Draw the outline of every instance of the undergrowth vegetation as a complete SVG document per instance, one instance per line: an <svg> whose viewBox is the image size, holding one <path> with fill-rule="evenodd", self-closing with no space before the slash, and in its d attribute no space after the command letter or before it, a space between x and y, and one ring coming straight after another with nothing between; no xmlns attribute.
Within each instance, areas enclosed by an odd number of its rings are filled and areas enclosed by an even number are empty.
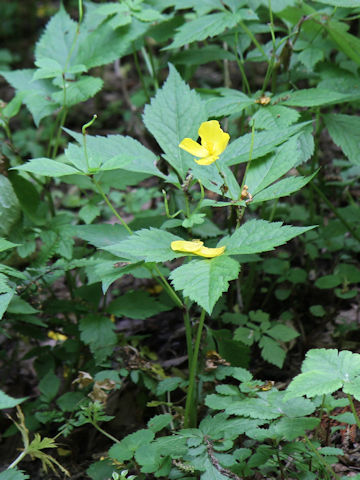
<svg viewBox="0 0 360 480"><path fill-rule="evenodd" d="M3 10L5 48L0 51L0 140L0 338L1 480L50 478L211 480L242 479L358 479L360 411L359 297L360 207L360 79L359 0L132 0L79 2L8 2ZM34 48L19 38L18 25L33 17Z"/></svg>

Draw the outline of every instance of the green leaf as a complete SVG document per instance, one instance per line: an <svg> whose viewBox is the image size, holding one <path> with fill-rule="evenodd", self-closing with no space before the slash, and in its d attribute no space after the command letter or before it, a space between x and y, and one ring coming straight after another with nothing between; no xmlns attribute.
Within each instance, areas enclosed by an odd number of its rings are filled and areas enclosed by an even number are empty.
<svg viewBox="0 0 360 480"><path fill-rule="evenodd" d="M114 459L120 462L123 462L131 459L140 446L149 444L154 439L155 435L153 431L145 429L141 429L129 435L124 438L118 443L112 446L109 451L109 456Z"/></svg>
<svg viewBox="0 0 360 480"><path fill-rule="evenodd" d="M30 478L28 475L19 470L15 467L8 470L4 470L4 471L0 473L0 480L25 480Z"/></svg>
<svg viewBox="0 0 360 480"><path fill-rule="evenodd" d="M341 148L352 164L356 165L360 165L360 155L359 151L360 137L360 118L354 115L336 114L328 114L323 116L325 124L334 143Z"/></svg>
<svg viewBox="0 0 360 480"><path fill-rule="evenodd" d="M266 334L269 335L275 339L278 340L285 342L288 342L299 336L299 333L297 332L292 328L282 324L277 324L266 331Z"/></svg>
<svg viewBox="0 0 360 480"><path fill-rule="evenodd" d="M344 392L347 393L347 388L351 388L352 384L359 383L360 361L360 354L356 354L346 350L339 352L335 349L314 349L307 352L306 357L302 365L301 373L295 377L288 387L287 390L286 398L291 398L305 395L311 397L332 393L341 388L344 388Z"/></svg>
<svg viewBox="0 0 360 480"><path fill-rule="evenodd" d="M143 229L136 232L132 235L117 244L106 247L104 249L120 257L139 260L143 260L147 262L163 262L184 256L186 254L174 252L171 248L171 241L182 240L181 238L163 230L152 228L150 229Z"/></svg>
<svg viewBox="0 0 360 480"><path fill-rule="evenodd" d="M312 417L308 418L288 418L284 417L278 421L275 425L275 431L286 440L290 442L295 440L296 438L305 436L307 430L314 430L319 423L321 419Z"/></svg>
<svg viewBox="0 0 360 480"><path fill-rule="evenodd" d="M15 290L14 290L7 293L4 293L0 294L0 318L1 320L3 316L8 307L9 304L13 297L15 293Z"/></svg>
<svg viewBox="0 0 360 480"><path fill-rule="evenodd" d="M350 26L345 23L334 20L332 20L323 25L326 30L331 38L336 44L337 48L345 54L349 58L359 65L360 65L360 40L358 37L351 34L346 31Z"/></svg>
<svg viewBox="0 0 360 480"><path fill-rule="evenodd" d="M338 286L339 285L341 285L342 281L341 277L338 275L324 275L326 276L319 277L315 282L315 286L322 289L331 289Z"/></svg>
<svg viewBox="0 0 360 480"><path fill-rule="evenodd" d="M26 301L20 297L18 296L14 296L11 301L10 306L9 304L8 311L13 314L24 315L26 315L33 314L38 312L38 310L34 308Z"/></svg>
<svg viewBox="0 0 360 480"><path fill-rule="evenodd" d="M295 237L315 227L296 227L285 225L281 222L268 222L264 220L253 219L247 222L233 233L231 236L226 237L220 241L218 246L227 246L224 255L250 254L273 250L275 247L283 244Z"/></svg>
<svg viewBox="0 0 360 480"><path fill-rule="evenodd" d="M5 239L0 237L0 252L2 252L11 248L13 248L19 245L20 244L17 244L10 242Z"/></svg>
<svg viewBox="0 0 360 480"><path fill-rule="evenodd" d="M72 48L76 33L77 23L71 19L62 5L59 10L50 20L46 26L45 30L37 44L35 50L35 56L37 60L44 58L47 58L56 61L61 66L64 72L65 67L72 65L71 61L74 57L74 55L70 56L72 52Z"/></svg>
<svg viewBox="0 0 360 480"><path fill-rule="evenodd" d="M220 117L242 112L246 108L251 105L254 105L254 99L250 98L242 92L236 90L224 88L220 88L222 89L217 89L217 92L221 93L221 96L215 96L211 98L206 101L206 109L209 116Z"/></svg>
<svg viewBox="0 0 360 480"><path fill-rule="evenodd" d="M95 218L100 215L101 211L99 206L88 203L79 210L78 214L80 219L81 219L87 224L88 224L92 223Z"/></svg>
<svg viewBox="0 0 360 480"><path fill-rule="evenodd" d="M44 217L43 211L41 211L40 200L40 195L38 191L32 182L28 180L21 175L14 171L10 171L8 177L12 185L20 204L23 211L32 221L38 225L42 225L47 221Z"/></svg>
<svg viewBox="0 0 360 480"><path fill-rule="evenodd" d="M223 60L221 59L236 60L234 54L224 49L218 45L209 45L199 48L199 46L178 52L171 57L171 63L179 65L200 65L214 61ZM236 90L232 90L235 92L241 94L241 92L237 92Z"/></svg>
<svg viewBox="0 0 360 480"><path fill-rule="evenodd" d="M100 91L103 85L103 79L97 78L90 76L84 76L77 81L71 82L66 82L66 106L70 107L79 103L84 102L95 95L99 91ZM61 90L52 94L52 98L57 104L63 104L64 94L63 88Z"/></svg>
<svg viewBox="0 0 360 480"><path fill-rule="evenodd" d="M9 234L12 228L19 218L20 214L20 208L19 203L13 188L8 178L1 174L0 175L0 216L1 220L0 225L0 235L5 236Z"/></svg>
<svg viewBox="0 0 360 480"><path fill-rule="evenodd" d="M111 19L109 23L110 26L115 29L128 24L131 23L131 12L127 4L112 3L108 3L103 5L96 9L96 13L100 14L105 16L114 15Z"/></svg>
<svg viewBox="0 0 360 480"><path fill-rule="evenodd" d="M171 423L172 419L172 415L168 413L164 414L156 415L155 417L151 418L147 424L147 426L152 432L156 433L160 431L166 427Z"/></svg>
<svg viewBox="0 0 360 480"><path fill-rule="evenodd" d="M43 118L53 113L60 105L53 101L51 97L53 93L57 91L57 89L50 80L46 79L38 80L33 80L33 75L36 70L27 69L22 70L15 70L11 72L0 72L0 73L16 91L24 94L23 101L31 113L35 123L38 126L42 118Z"/></svg>
<svg viewBox="0 0 360 480"><path fill-rule="evenodd" d="M280 128L287 127L293 123L297 121L300 115L295 109L288 108L281 105L271 105L269 106L261 107L255 114L252 118L255 123L257 129L261 129L270 130L274 128Z"/></svg>
<svg viewBox="0 0 360 480"><path fill-rule="evenodd" d="M86 471L87 475L93 480L99 480L110 479L114 471L114 467L109 459L105 459L107 460L103 460L92 463L88 469Z"/></svg>
<svg viewBox="0 0 360 480"><path fill-rule="evenodd" d="M214 13L202 16L184 24L178 28L177 32L174 36L173 42L164 49L174 49L196 41L202 41L209 37L213 37L222 33L227 28L233 28L236 24L238 20L237 16L230 12L226 11L224 12Z"/></svg>
<svg viewBox="0 0 360 480"><path fill-rule="evenodd" d="M152 100L150 105L146 105L143 117L144 122L147 128L155 138L165 154L165 158L184 179L188 170L194 163L192 157L186 152L179 148L180 142L187 137L196 139L198 135L198 130L202 122L207 120L206 110L204 105L197 93L191 90L184 82L174 67L169 64L169 75L165 83Z"/></svg>
<svg viewBox="0 0 360 480"><path fill-rule="evenodd" d="M94 315L88 315L82 318L79 323L80 335L81 340L90 347L91 352L94 354L96 362L100 363L105 360L108 356L112 354L113 349L117 342L117 337L113 330L114 330L114 325L109 318L103 317L100 315L92 314Z"/></svg>
<svg viewBox="0 0 360 480"><path fill-rule="evenodd" d="M78 410L80 402L84 399L84 394L80 392L67 392L62 395L56 400L56 403L61 410L65 412L70 412Z"/></svg>
<svg viewBox="0 0 360 480"><path fill-rule="evenodd" d="M259 345L261 349L261 354L264 359L270 363L282 368L286 355L286 353L284 349L280 347L280 345L272 339L264 335L259 341Z"/></svg>
<svg viewBox="0 0 360 480"><path fill-rule="evenodd" d="M70 235L73 235L87 241L91 244L98 248L102 248L111 245L116 244L127 237L128 233L122 225L116 224L112 225L108 224L100 224L96 225L92 225L84 226L86 225L69 226L68 230Z"/></svg>
<svg viewBox="0 0 360 480"><path fill-rule="evenodd" d="M17 170L24 171L32 173L43 176L58 177L77 174L82 175L83 173L71 166L67 164L58 161L45 158L37 158L29 161L22 165L13 168Z"/></svg>
<svg viewBox="0 0 360 480"><path fill-rule="evenodd" d="M270 186L263 190L259 193L255 195L252 201L253 204L271 200L277 198L287 196L299 190L311 181L317 173L317 170L314 174L307 177L299 176L294 176L283 179Z"/></svg>
<svg viewBox="0 0 360 480"><path fill-rule="evenodd" d="M11 408L21 403L27 399L28 397L19 398L15 398L11 397L1 390L0 391L0 409L6 409Z"/></svg>
<svg viewBox="0 0 360 480"><path fill-rule="evenodd" d="M38 387L43 397L43 400L49 403L57 394L60 387L60 379L50 370L40 381Z"/></svg>
<svg viewBox="0 0 360 480"><path fill-rule="evenodd" d="M318 3L327 4L325 5L330 5L338 7L348 8L359 7L359 3L358 0L317 0Z"/></svg>
<svg viewBox="0 0 360 480"><path fill-rule="evenodd" d="M318 62L324 60L324 51L323 49L310 46L303 50L299 53L298 58L305 66L309 71L313 71L315 67Z"/></svg>
<svg viewBox="0 0 360 480"><path fill-rule="evenodd" d="M180 266L171 273L170 278L175 289L183 291L183 295L196 302L210 314L215 304L223 292L227 291L230 281L237 278L240 270L240 266L238 262L223 255L207 260L194 260L187 264Z"/></svg>
<svg viewBox="0 0 360 480"><path fill-rule="evenodd" d="M282 100L281 103L283 105L301 107L313 107L337 104L355 100L360 98L360 91L356 95L352 94L348 94L320 88L310 88L282 94L282 98L286 98L286 100Z"/></svg>
<svg viewBox="0 0 360 480"><path fill-rule="evenodd" d="M309 310L311 314L317 317L323 317L326 313L326 311L322 305L313 305L309 307Z"/></svg>
<svg viewBox="0 0 360 480"><path fill-rule="evenodd" d="M255 133L254 142L251 156L252 160L263 156L273 151L276 146L281 144L310 124L308 122L304 122L285 128L268 131L258 132ZM252 134L249 133L231 142L221 156L221 162L229 166L248 161L251 147L251 142Z"/></svg>
<svg viewBox="0 0 360 480"><path fill-rule="evenodd" d="M146 292L138 290L138 291L127 292L126 294L119 297L112 301L107 308L107 312L108 312L117 316L123 316L134 319L146 319L164 311L168 311L171 307L162 304L155 298Z"/></svg>

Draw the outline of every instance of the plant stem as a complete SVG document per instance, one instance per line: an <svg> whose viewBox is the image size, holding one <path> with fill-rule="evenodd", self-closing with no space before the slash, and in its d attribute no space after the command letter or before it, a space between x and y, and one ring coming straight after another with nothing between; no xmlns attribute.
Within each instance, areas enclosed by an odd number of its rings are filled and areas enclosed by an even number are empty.
<svg viewBox="0 0 360 480"><path fill-rule="evenodd" d="M116 443L120 443L120 440L119 440L101 428L96 422L92 422L92 425L101 433L111 440Z"/></svg>
<svg viewBox="0 0 360 480"><path fill-rule="evenodd" d="M245 71L242 59L240 59L240 58L237 47L238 41L238 32L236 31L234 35L235 35L235 53L236 61L240 71L242 78L243 86L243 90L245 86L248 95L251 95L251 91L250 87Z"/></svg>
<svg viewBox="0 0 360 480"><path fill-rule="evenodd" d="M355 407L354 404L352 396L349 394L347 394L347 395L352 412L355 418L356 424L359 429L360 429L360 420Z"/></svg>
<svg viewBox="0 0 360 480"><path fill-rule="evenodd" d="M268 59L266 54L264 50L261 45L256 38L249 28L241 21L240 20L239 24L241 27L247 34L251 39L255 45L264 57L266 62L269 63L269 59Z"/></svg>
<svg viewBox="0 0 360 480"><path fill-rule="evenodd" d="M188 356L188 360L189 372L191 369L193 358L192 337L192 329L190 320L189 311L188 307L185 304L184 319L185 331Z"/></svg>
<svg viewBox="0 0 360 480"><path fill-rule="evenodd" d="M94 177L93 179L92 179L98 191L105 201L111 210L131 236L133 232L123 219L118 213L113 206L109 200L107 196L100 185Z"/></svg>
<svg viewBox="0 0 360 480"><path fill-rule="evenodd" d="M27 454L27 449L24 449L19 455L7 468L7 470L14 468Z"/></svg>
<svg viewBox="0 0 360 480"><path fill-rule="evenodd" d="M187 428L196 426L197 408L196 401L194 401L194 397L196 382L196 378L198 362L198 358L201 340L202 332L204 324L206 311L203 308L202 310L199 321L194 348L190 371L189 376L189 383L186 401L184 419L184 427Z"/></svg>
<svg viewBox="0 0 360 480"><path fill-rule="evenodd" d="M337 480L341 480L340 478L326 462L323 458L319 451L315 447L306 435L305 434L305 439L310 448L315 454L318 458L319 460L331 476Z"/></svg>
<svg viewBox="0 0 360 480"><path fill-rule="evenodd" d="M164 287L167 291L169 295L174 301L177 305L178 307L183 308L184 306L182 302L173 289L166 279L162 274L158 266L156 264L153 268L156 272L157 274L160 278L162 282Z"/></svg>

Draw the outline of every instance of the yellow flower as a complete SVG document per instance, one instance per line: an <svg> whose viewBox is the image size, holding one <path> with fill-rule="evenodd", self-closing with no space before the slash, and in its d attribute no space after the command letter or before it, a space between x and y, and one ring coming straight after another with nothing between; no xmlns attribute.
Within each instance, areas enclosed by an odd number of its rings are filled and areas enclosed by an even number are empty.
<svg viewBox="0 0 360 480"><path fill-rule="evenodd" d="M48 337L54 340L59 341L63 341L67 340L68 337L67 336L60 333L55 332L51 330L48 333Z"/></svg>
<svg viewBox="0 0 360 480"><path fill-rule="evenodd" d="M179 145L179 147L196 157L200 157L200 160L193 159L200 165L210 165L218 159L220 155L226 148L230 137L228 133L223 132L218 121L212 119L211 121L203 122L200 126L198 133L201 139L201 145L190 138L184 138Z"/></svg>
<svg viewBox="0 0 360 480"><path fill-rule="evenodd" d="M202 241L198 240L188 241L184 241L173 241L171 244L171 249L175 251L186 253L193 253L193 254L208 258L211 258L219 256L225 251L226 246L215 248L208 248L204 246Z"/></svg>

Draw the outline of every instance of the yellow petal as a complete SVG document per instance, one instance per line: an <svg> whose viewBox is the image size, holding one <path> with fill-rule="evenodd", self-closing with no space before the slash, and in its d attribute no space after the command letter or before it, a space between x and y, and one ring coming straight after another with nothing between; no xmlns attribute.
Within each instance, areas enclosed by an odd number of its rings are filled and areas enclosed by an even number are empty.
<svg viewBox="0 0 360 480"><path fill-rule="evenodd" d="M209 248L202 246L200 249L194 252L195 254L203 257L210 258L216 257L222 255L225 250L226 246L224 246L216 248Z"/></svg>
<svg viewBox="0 0 360 480"><path fill-rule="evenodd" d="M188 241L178 240L180 241L175 241L171 242L171 249L175 251L183 252L188 253L193 253L200 249L203 245L203 242L198 240L194 241Z"/></svg>
<svg viewBox="0 0 360 480"><path fill-rule="evenodd" d="M210 155L212 156L208 156L199 160L194 159L196 163L197 163L200 165L209 165L215 162L219 157L216 155Z"/></svg>
<svg viewBox="0 0 360 480"><path fill-rule="evenodd" d="M55 332L51 330L51 331L48 332L48 337L54 340L59 341L63 341L67 340L68 337L67 336L60 333Z"/></svg>
<svg viewBox="0 0 360 480"><path fill-rule="evenodd" d="M179 147L191 154L197 157L203 158L209 155L209 153L204 146L201 146L200 144L189 138L184 138L179 145Z"/></svg>
<svg viewBox="0 0 360 480"><path fill-rule="evenodd" d="M201 139L201 144L210 154L215 155L220 155L225 149L229 141L230 137L228 133L223 132L218 121L212 120L207 122L203 122L200 127L198 133Z"/></svg>

